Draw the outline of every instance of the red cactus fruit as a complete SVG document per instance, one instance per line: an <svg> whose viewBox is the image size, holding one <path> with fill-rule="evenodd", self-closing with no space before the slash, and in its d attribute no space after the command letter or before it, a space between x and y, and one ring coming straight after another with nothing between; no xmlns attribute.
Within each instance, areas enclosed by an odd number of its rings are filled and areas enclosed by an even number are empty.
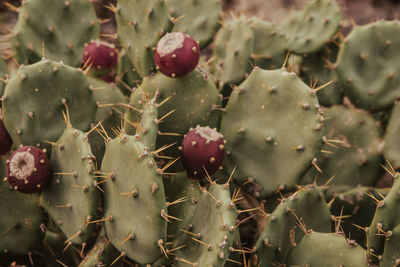
<svg viewBox="0 0 400 267"><path fill-rule="evenodd" d="M87 64L88 66L92 65L91 70L93 70L97 76L103 76L112 70L116 66L118 59L118 52L113 45L99 40L97 40L85 45L85 47L83 55L82 62Z"/></svg>
<svg viewBox="0 0 400 267"><path fill-rule="evenodd" d="M205 169L209 175L212 175L222 164L225 154L225 149L223 135L207 126L208 127L202 127L198 126L195 128L190 130L185 136L182 143L182 162L188 176L192 178L199 179L204 178L206 174Z"/></svg>
<svg viewBox="0 0 400 267"><path fill-rule="evenodd" d="M50 164L47 155L39 148L32 146L23 146L14 151L6 162L6 173L7 179L14 189L24 193L31 193L39 191L48 182L50 175Z"/></svg>
<svg viewBox="0 0 400 267"><path fill-rule="evenodd" d="M194 70L198 64L200 55L200 51L199 47L197 43L193 38L186 34L179 32L174 32L172 33L168 33L162 37L159 41L155 50L153 58L156 65L159 70L164 74L171 77L182 77L188 74Z"/></svg>
<svg viewBox="0 0 400 267"><path fill-rule="evenodd" d="M9 135L2 122L2 117L1 108L0 110L0 155L3 155L10 151L12 145L12 141Z"/></svg>

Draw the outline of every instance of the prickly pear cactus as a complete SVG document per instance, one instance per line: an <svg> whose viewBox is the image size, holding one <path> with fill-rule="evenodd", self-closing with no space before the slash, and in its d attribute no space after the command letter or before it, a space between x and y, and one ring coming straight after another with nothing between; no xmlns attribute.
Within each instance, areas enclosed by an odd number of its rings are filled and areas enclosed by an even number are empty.
<svg viewBox="0 0 400 267"><path fill-rule="evenodd" d="M365 256L366 252L365 250L352 240L346 239L342 234L332 233L327 233L311 232L303 237L300 243L295 247L293 249L289 255L287 263L290 266L323 266L327 267L346 266L369 266Z"/></svg>
<svg viewBox="0 0 400 267"><path fill-rule="evenodd" d="M182 229L184 233L180 238L177 247L186 244L186 246L176 251L177 256L175 266L185 266L190 261L200 267L213 266L223 266L229 256L231 249L236 238L236 234L238 230L236 225L237 211L235 205L231 201L229 185L221 185L213 184L208 190L203 188L200 197L189 199L195 207L192 215L186 226Z"/></svg>
<svg viewBox="0 0 400 267"><path fill-rule="evenodd" d="M253 31L254 37L254 44L253 51L251 57L255 65L261 68L266 69L276 69L281 67L284 63L287 52L287 44L288 40L283 30L276 25L270 22L265 21L255 17L250 19L251 21L251 27Z"/></svg>
<svg viewBox="0 0 400 267"><path fill-rule="evenodd" d="M288 46L290 50L298 54L311 53L321 50L326 43L329 42L338 30L340 25L341 17L341 11L336 1L330 0L313 0L308 2L304 9L289 16L284 26L284 30L288 39Z"/></svg>
<svg viewBox="0 0 400 267"><path fill-rule="evenodd" d="M61 136L53 146L50 161L52 168L53 175L49 184L44 190L41 195L40 202L67 237L67 244L70 240L73 244L81 244L87 241L92 235L95 228L90 222L96 219L98 212L97 207L100 195L95 182L95 159L90 149L87 135L79 130L74 129L69 125L64 131Z"/></svg>
<svg viewBox="0 0 400 267"><path fill-rule="evenodd" d="M335 186L327 196L328 200L332 201L330 206L332 215L336 217L336 221L341 220L341 224L340 225L347 237L352 239L365 248L366 240L366 228L370 225L374 215L377 204L375 199L381 199L388 194L388 190L386 189L363 187Z"/></svg>
<svg viewBox="0 0 400 267"><path fill-rule="evenodd" d="M160 133L157 139L157 148L177 142L180 146L184 135L188 132L190 128L197 125L217 127L221 111L219 110L221 103L217 89L208 73L203 73L199 71L194 71L190 74L182 78L176 79L168 77L160 73L158 73L153 76L144 78L142 84L132 94L129 103L137 109L141 110L145 108L146 97L150 98L157 93L157 101L164 104L160 105L158 111L160 117L159 128ZM137 122L138 114L137 110L129 109L127 118L131 123L128 124L128 134L135 134L136 129L129 125ZM179 152L176 146L166 151L169 156L178 156Z"/></svg>
<svg viewBox="0 0 400 267"><path fill-rule="evenodd" d="M114 1L78 0L7 0L0 7L0 119L0 178L4 173L4 163L18 165L18 170L24 171L25 163L12 160L21 144L47 153L50 159L51 181L36 188L42 192L29 195L22 193L23 181L19 179L18 193L9 186L17 180L12 174L0 181L0 266L88 267L113 266L179 267L290 266L400 266L399 178L397 113L399 103L390 110L399 97L396 36L400 31L398 21L381 21L354 28L350 34L347 19L342 25L340 7L349 4L334 0L308 0L303 10L280 17L281 25L270 22L271 17L259 18L225 11L242 9L239 1L201 0L122 0ZM181 47L170 47L175 38L186 37ZM19 14L13 31L11 26L11 11ZM103 53L109 57L109 63L95 56ZM108 71L108 75L100 80L92 77ZM100 40L104 45L101 50L92 40ZM253 1L262 8L268 1ZM387 175L381 176L384 168L394 179Z"/></svg>
<svg viewBox="0 0 400 267"><path fill-rule="evenodd" d="M159 39L173 27L167 9L165 0L119 0L116 12L116 17L119 39L128 57L139 75L143 77L154 71L155 67L153 60L153 52L152 48L155 47Z"/></svg>
<svg viewBox="0 0 400 267"><path fill-rule="evenodd" d="M93 5L90 1L82 0L68 0L64 1L42 0L28 0L22 2L19 12L18 22L13 31L13 47L17 53L17 59L23 64L27 63L31 64L41 60L44 56L56 61L62 61L66 64L76 67L80 65L84 48L84 44L89 42L93 39L97 39L100 33L100 29ZM52 12L43 12L44 8Z"/></svg>
<svg viewBox="0 0 400 267"><path fill-rule="evenodd" d="M317 98L314 92L296 76L294 72L289 73L285 70L277 70L269 71L255 68L246 80L234 90L226 107L226 112L222 115L221 131L227 142L226 147L227 155L224 164L229 174L236 166L236 171L233 176L234 180L240 184L247 182L246 188L256 197L263 198L273 195L276 190L293 189L318 155L322 144L322 126L323 119L319 112L319 106ZM285 112L281 109L285 106Z"/></svg>
<svg viewBox="0 0 400 267"><path fill-rule="evenodd" d="M192 36L199 44L200 48L204 48L211 42L214 35L220 26L220 22L222 13L222 5L220 0L192 0L188 1L172 0L168 0L167 3L168 11L174 19L172 20L174 24L172 31L175 32L185 32Z"/></svg>
<svg viewBox="0 0 400 267"><path fill-rule="evenodd" d="M340 49L338 57L336 70L345 93L355 105L364 109L376 111L386 109L393 105L395 100L400 97L400 91L397 86L400 79L397 74L400 70L397 65L398 59L398 55L397 51L400 44L395 37L400 33L400 23L397 21L379 21L370 24L354 28L344 41Z"/></svg>
<svg viewBox="0 0 400 267"><path fill-rule="evenodd" d="M400 214L399 210L400 196L399 198L400 183L399 174L393 172L394 179L394 183L391 189L385 198L376 198L375 200L377 204L375 214L371 223L367 231L368 258L373 262L378 262L382 260L393 263L390 265L383 265L386 266L394 266L392 257L398 257L400 260L400 254L397 252L397 256L393 256L393 241L391 240L392 236L396 240L400 223ZM389 251L386 255L390 255L389 258L384 259L384 252L388 243ZM397 259L393 261L397 264ZM393 235L396 229L395 235Z"/></svg>
<svg viewBox="0 0 400 267"><path fill-rule="evenodd" d="M267 223L255 245L257 258L257 263L269 263L273 262L280 263L285 263L290 251L295 248L302 238L312 230L323 232L329 232L331 227L331 216L329 211L329 207L325 200L322 190L313 185L307 185L298 189L295 193L281 200L279 205L267 218ZM314 219L318 216L318 220Z"/></svg>
<svg viewBox="0 0 400 267"><path fill-rule="evenodd" d="M148 138L141 138L143 132L139 130L136 136L127 135L123 132L119 132L119 137L106 143L106 150L101 168L101 176L104 182L104 213L106 234L116 248L130 258L142 264L152 263L162 257L161 247L166 241L168 215L165 197L163 181L161 176L162 170L158 169L155 160L147 143ZM150 115L146 118L153 126L146 129L146 135L154 135L157 131L157 125ZM155 108L155 103L149 104ZM140 214L147 214L141 217Z"/></svg>
<svg viewBox="0 0 400 267"><path fill-rule="evenodd" d="M67 116L69 121L78 129L84 131L88 130L96 115L96 104L90 87L90 83L80 69L73 68L62 63L58 63L45 59L37 63L27 66L22 65L19 69L11 78L7 84L3 98L2 108L3 116L3 122L15 145L35 145L40 144L48 147L47 141L54 142L60 137L65 127L65 123L63 117L63 112Z"/></svg>
<svg viewBox="0 0 400 267"><path fill-rule="evenodd" d="M306 182L311 182L316 178L318 184L324 184L332 179L331 184L338 186L345 185L355 187L359 185L364 186L374 186L383 170L380 164L383 161L381 156L383 144L380 127L372 117L366 112L359 109L340 106L332 106L324 111L324 114L328 119L325 124L325 134L323 150L318 164L323 173L313 169L312 168L306 176Z"/></svg>
<svg viewBox="0 0 400 267"><path fill-rule="evenodd" d="M393 230L390 237L385 241L385 248L384 252L382 256L382 260L380 264L381 267L384 267L399 266L400 262L400 225L397 225Z"/></svg>
<svg viewBox="0 0 400 267"><path fill-rule="evenodd" d="M254 34L247 18L242 16L230 21L225 22L218 32L215 38L215 46L213 52L213 67L216 78L219 82L220 90L224 85L237 84L243 81L247 75L251 72L251 57L254 45Z"/></svg>
<svg viewBox="0 0 400 267"><path fill-rule="evenodd" d="M11 257L16 256L28 256L30 253L39 251L41 248L40 244L43 238L43 232L45 228L46 215L42 209L37 205L38 201L38 195L34 194L30 195L23 194L16 191L10 187L9 183L1 179L0 182L0 207L2 214L2 218L0 221L0 231L3 235L0 239L0 258L5 257L11 254ZM5 161L0 159L0 177L5 177Z"/></svg>

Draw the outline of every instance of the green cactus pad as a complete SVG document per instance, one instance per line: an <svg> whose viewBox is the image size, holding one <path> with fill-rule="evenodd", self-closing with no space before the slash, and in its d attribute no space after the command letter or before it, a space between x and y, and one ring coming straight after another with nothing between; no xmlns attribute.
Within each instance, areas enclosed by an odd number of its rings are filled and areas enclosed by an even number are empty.
<svg viewBox="0 0 400 267"><path fill-rule="evenodd" d="M38 61L44 56L53 60L62 61L66 64L76 67L80 65L85 43L89 43L93 39L97 39L100 33L100 28L92 2L84 0L69 0L65 1L43 0L29 0L22 2L22 6L19 9L19 14L18 21L14 29L13 47L17 52L17 59L22 63L26 63L30 64Z"/></svg>
<svg viewBox="0 0 400 267"><path fill-rule="evenodd" d="M330 233L324 233L312 232L312 233L305 235L299 244L295 247L294 247L289 256L287 262L288 266L322 266L326 267L349 266L369 266L366 257L366 251L355 242L345 239L342 234Z"/></svg>
<svg viewBox="0 0 400 267"><path fill-rule="evenodd" d="M251 18L251 27L253 31L254 37L254 44L253 51L251 57L255 65L260 67L264 69L276 69L280 68L283 64L285 60L287 52L287 39L285 33L276 25L270 22L264 21L260 19L256 18Z"/></svg>
<svg viewBox="0 0 400 267"><path fill-rule="evenodd" d="M380 21L366 25L357 27L352 30L352 31L346 38L340 49L337 62L337 73L345 93L355 105L364 109L374 110L380 110L388 108L394 104L395 99L400 98L400 89L398 85L400 81L400 66L396 66L399 60L398 48L400 43L395 37L400 34L400 22L396 21Z"/></svg>
<svg viewBox="0 0 400 267"><path fill-rule="evenodd" d="M258 261L266 264L274 262L277 263L285 263L291 249L295 247L309 230L313 230L323 232L329 232L331 227L331 216L328 205L325 200L321 190L313 185L308 185L304 187L300 187L298 191L281 201L277 208L267 218L267 223L255 245ZM297 220L301 220L301 223Z"/></svg>
<svg viewBox="0 0 400 267"><path fill-rule="evenodd" d="M153 60L153 53L152 48L155 47L158 41L164 33L169 31L172 27L172 23L170 21L170 17L167 10L165 0L119 0L117 8L116 19L117 23L119 40L127 55L139 75L143 77L155 70L155 66Z"/></svg>
<svg viewBox="0 0 400 267"><path fill-rule="evenodd" d="M382 259L383 259L380 263L380 267L388 267L399 266L400 264L400 224L393 229L392 234L385 242L385 248Z"/></svg>
<svg viewBox="0 0 400 267"><path fill-rule="evenodd" d="M66 110L65 105L68 106L70 122L78 129L84 131L88 130L96 115L96 104L90 87L90 83L82 72L78 69L48 60L43 60L30 66L21 66L19 70L13 75L7 84L3 98L3 122L11 137L15 145L32 145L41 144L47 146L43 141L56 141L61 135L65 127L62 112Z"/></svg>
<svg viewBox="0 0 400 267"><path fill-rule="evenodd" d="M175 258L176 262L173 266L187 266L185 260L193 263L197 263L197 267L205 267L212 266L216 267L223 266L229 256L231 247L233 247L233 243L237 238L237 234L238 230L236 225L237 211L235 205L231 202L229 186L213 184L208 190L203 189L201 195L197 198L193 198L188 201L194 201L195 208L190 220L190 227L186 226L183 230L194 234L186 233L180 237L180 242L178 246L185 244L188 245L176 251L177 256Z"/></svg>
<svg viewBox="0 0 400 267"><path fill-rule="evenodd" d="M377 263L381 260L387 243L392 244L391 238L396 228L397 232L400 224L400 178L399 173L395 174L394 183L391 189L385 198L380 197L375 200L377 203L375 214L367 232L368 258L372 261ZM396 231L394 238L397 238L397 233ZM386 262L391 260L385 259Z"/></svg>
<svg viewBox="0 0 400 267"><path fill-rule="evenodd" d="M294 188L302 176L310 167L314 158L319 152L322 145L322 117L319 113L319 105L315 93L292 72L290 73L285 70L277 70L271 71L255 68L248 78L234 90L226 107L226 111L223 115L221 125L221 131L227 142L226 146L227 156L223 164L228 174L237 166L233 177L237 183L251 182L245 188L255 196L263 198L274 195L276 189Z"/></svg>
<svg viewBox="0 0 400 267"><path fill-rule="evenodd" d="M162 256L159 244L166 241L167 225L167 211L162 176L158 173L156 162L142 142L134 136L129 136L123 135L122 138L117 138L107 143L102 165L102 173L110 175L106 179L104 191L104 216L106 219L105 227L107 236L115 247L120 251L125 253L128 257L142 264L152 263Z"/></svg>
<svg viewBox="0 0 400 267"><path fill-rule="evenodd" d="M220 26L220 22L222 13L222 5L220 0L191 0L187 1L175 0L168 0L167 3L168 11L170 12L171 16L179 19L174 24L172 31L175 32L185 32L195 39L199 44L200 48L204 48L211 42L214 35Z"/></svg>
<svg viewBox="0 0 400 267"><path fill-rule="evenodd" d="M158 90L158 96L157 101L160 103L170 98L167 102L160 106L158 112L160 118L174 110L176 110L160 122L159 126L160 134L157 139L157 148L177 142L182 143L183 135L188 132L190 128L198 125L214 127L218 126L220 111L215 109L221 105L217 89L212 80L206 73L202 73L198 71L193 71L192 73L182 78L171 78L159 73L149 77L145 77L140 87L133 92L130 99L130 104L139 109L143 109L144 96L151 98ZM136 124L138 115L138 111L130 110L128 113L128 120ZM166 150L170 156L176 156L180 153L175 146L169 150ZM137 131L131 127L126 131L130 134L134 134ZM179 135L164 135L170 133Z"/></svg>
<svg viewBox="0 0 400 267"><path fill-rule="evenodd" d="M38 206L38 196L34 194L29 195L18 192L10 188L10 184L2 179L5 177L5 161L0 159L0 188L0 208L1 212L0 229L1 236L0 241L0 258L5 257L10 253L13 255L23 255L27 256L29 252L35 252L41 249L40 245L43 238L42 230L44 230L46 218L44 211Z"/></svg>
<svg viewBox="0 0 400 267"><path fill-rule="evenodd" d="M375 211L377 205L373 198L379 199L387 194L387 190L364 187L359 187L353 188L345 186L338 187L333 187L334 192L332 195L333 200L331 206L331 213L339 218L342 213L341 224L342 228L347 237L354 240L363 247L366 245L366 230L361 229L369 226L373 218Z"/></svg>
<svg viewBox="0 0 400 267"><path fill-rule="evenodd" d="M323 50L317 53L303 55L303 59L302 61L301 68L303 79L305 83L317 82L318 85L322 86L332 81L332 83L317 92L318 99L321 105L327 106L331 106L337 104L341 104L343 100L343 91L341 86L338 80L337 75L334 69L335 67L334 63L336 60L339 49L338 45L335 43L328 43L323 49Z"/></svg>
<svg viewBox="0 0 400 267"><path fill-rule="evenodd" d="M149 150L154 151L156 147L156 142L158 131L158 108L155 102L156 95L155 98L151 99L148 104L144 105L140 122L138 126L139 128L139 132L141 136L141 140L144 146L148 148Z"/></svg>
<svg viewBox="0 0 400 267"><path fill-rule="evenodd" d="M97 128L101 130L104 129L110 136L111 132L111 127L115 128L121 125L121 121L124 113L124 109L123 105L127 102L124 96L120 90L113 84L107 83L99 79L88 77L90 84L90 88L92 88L94 96L97 106L96 118L96 122L102 121L103 128L99 127ZM89 136L89 140L91 147L91 149L96 158L98 164L101 165L101 164L105 149L105 140L97 132L92 132Z"/></svg>
<svg viewBox="0 0 400 267"><path fill-rule="evenodd" d="M341 106L333 106L324 110L324 115L327 119L325 123L325 142L321 156L318 164L323 173L319 173L317 170L311 169L307 175L308 177L305 183L313 181L317 177L317 184L323 184L334 176L330 184L335 186L344 185L354 187L358 185L367 186L373 186L380 177L383 169L380 165L382 161L381 153L383 147L383 143L379 126L373 118L365 111L353 108L348 108Z"/></svg>
<svg viewBox="0 0 400 267"><path fill-rule="evenodd" d="M168 226L168 236L172 236L174 240L180 240L185 233L180 230L186 230L191 223L197 206L198 200L202 193L196 182L193 181L188 178L185 172L181 172L176 175L169 177L167 177L164 181L167 203L173 203L178 200L183 201L183 202L169 206L168 211L173 216L181 219L181 221L177 221L172 224Z"/></svg>
<svg viewBox="0 0 400 267"><path fill-rule="evenodd" d="M67 127L52 149L50 162L52 167L53 174L50 183L44 189L41 195L40 204L44 207L66 236L68 240L75 244L81 244L88 241L94 230L94 225L88 223L96 219L98 214L97 205L100 197L99 192L94 183L95 179L94 174L96 170L87 135L82 132L72 128Z"/></svg>
<svg viewBox="0 0 400 267"><path fill-rule="evenodd" d="M254 35L250 24L247 18L242 16L229 22L225 22L218 32L215 39L215 46L213 52L213 67L216 77L220 84L220 89L224 85L237 84L243 81L250 72L251 70L251 65L250 63L254 45Z"/></svg>
<svg viewBox="0 0 400 267"><path fill-rule="evenodd" d="M341 18L341 11L336 1L330 0L313 0L308 2L304 9L289 16L288 20L284 25L284 30L288 39L288 45L290 50L298 54L313 53L321 50L326 43L331 40L331 39L339 29Z"/></svg>
<svg viewBox="0 0 400 267"><path fill-rule="evenodd" d="M394 106L391 114L389 122L386 129L386 133L384 139L385 145L384 143L383 153L384 157L390 162L394 169L400 169L400 153L399 155L400 147L400 122L397 116L400 114L400 105L398 101Z"/></svg>

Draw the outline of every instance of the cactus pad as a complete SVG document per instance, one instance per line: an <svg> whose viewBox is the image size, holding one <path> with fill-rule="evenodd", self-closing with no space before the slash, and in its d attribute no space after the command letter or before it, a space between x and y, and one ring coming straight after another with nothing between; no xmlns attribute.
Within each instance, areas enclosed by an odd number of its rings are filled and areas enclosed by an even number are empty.
<svg viewBox="0 0 400 267"><path fill-rule="evenodd" d="M70 122L78 129L84 131L88 130L95 117L96 111L96 104L90 87L90 83L79 69L74 68L45 59L32 65L26 66L21 66L9 81L6 87L3 99L3 122L13 141L17 145L23 144L30 145L44 144L43 141L56 141L62 133L65 127L62 113L66 109L65 105L68 106Z"/></svg>
<svg viewBox="0 0 400 267"><path fill-rule="evenodd" d="M255 68L248 78L234 90L226 107L226 111L223 115L221 125L221 132L227 141L226 146L227 156L223 163L229 174L236 165L237 167L233 177L239 184L249 181L253 188L247 188L254 196L263 198L273 195L277 189L293 188L311 165L314 158L319 152L322 144L322 117L319 113L319 106L317 98L310 88L299 79L294 72L290 73L285 70L277 70L271 71ZM282 106L286 107L283 112Z"/></svg>
<svg viewBox="0 0 400 267"><path fill-rule="evenodd" d="M331 217L328 204L326 203L322 192L319 188L312 185L308 185L300 188L297 192L282 200L278 206L267 218L267 223L264 229L256 243L256 253L258 256L258 262L268 263L272 262L281 263L285 263L290 251L299 243L302 238L310 229L322 232L329 232L331 225Z"/></svg>
<svg viewBox="0 0 400 267"><path fill-rule="evenodd" d="M19 15L17 24L14 29L13 47L17 52L17 58L23 63L31 64L37 62L44 56L56 61L62 61L67 64L76 67L80 65L85 43L89 42L93 39L97 39L100 33L100 29L93 5L90 1L82 0L69 0L65 1L43 0L29 0L23 1L19 11Z"/></svg>
<svg viewBox="0 0 400 267"><path fill-rule="evenodd" d="M51 162L53 176L50 183L43 192L40 200L41 204L47 211L65 234L68 240L75 244L81 244L90 238L95 227L88 222L96 219L98 214L97 207L99 196L99 192L95 185L95 179L94 174L96 170L95 165L94 157L91 152L87 136L82 132L72 128L67 127L62 135L53 146L50 163Z"/></svg>
<svg viewBox="0 0 400 267"><path fill-rule="evenodd" d="M220 21L222 12L222 5L220 0L191 0L187 1L173 0L168 0L167 5L170 13L172 17L177 18L172 29L173 32L183 32L192 36L199 44L200 48L204 48L211 42L214 35L220 25Z"/></svg>
<svg viewBox="0 0 400 267"><path fill-rule="evenodd" d="M322 266L326 267L349 266L368 266L368 263L366 259L366 251L356 243L354 241L345 239L342 235L334 233L323 233L313 232L306 235L296 247L294 247L289 256L287 263L290 266Z"/></svg>
<svg viewBox="0 0 400 267"><path fill-rule="evenodd" d="M355 105L364 109L375 110L387 109L394 104L395 99L400 97L400 90L398 86L400 79L398 75L400 69L397 65L399 55L398 50L400 43L395 37L400 33L400 22L396 21L380 21L366 25L357 27L352 30L352 31L346 38L340 49L337 62L337 73L345 93Z"/></svg>
<svg viewBox="0 0 400 267"><path fill-rule="evenodd" d="M298 54L311 53L321 50L326 43L331 40L331 39L339 29L341 18L341 14L340 9L336 1L330 0L313 0L308 2L304 9L289 16L288 20L284 26L285 33L288 39L288 45L290 50Z"/></svg>
<svg viewBox="0 0 400 267"><path fill-rule="evenodd" d="M160 247L157 245L166 240L167 224L166 218L167 214L162 176L157 171L157 166L153 157L149 153L148 148L144 146L142 142L133 136L125 136L124 134L123 139L117 138L107 143L102 165L102 173L110 175L106 179L105 185L104 204L104 215L107 220L105 226L107 236L115 247L120 251L125 253L130 258L142 264L152 263L162 256Z"/></svg>

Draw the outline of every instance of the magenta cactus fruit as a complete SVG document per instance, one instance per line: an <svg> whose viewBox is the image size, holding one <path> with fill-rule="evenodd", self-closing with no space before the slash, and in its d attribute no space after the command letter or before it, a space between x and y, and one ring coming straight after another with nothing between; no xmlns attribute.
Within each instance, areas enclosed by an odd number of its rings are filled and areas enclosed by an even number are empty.
<svg viewBox="0 0 400 267"><path fill-rule="evenodd" d="M3 155L10 151L12 145L12 141L7 131L4 126L4 125L2 121L2 117L1 108L0 110L0 155Z"/></svg>
<svg viewBox="0 0 400 267"><path fill-rule="evenodd" d="M178 32L174 32L172 33L168 33L160 39L154 52L154 61L158 69L164 74L171 77L182 77L188 74L194 70L198 64L200 55L200 51L199 47L197 43L193 38L188 35L184 33Z"/></svg>
<svg viewBox="0 0 400 267"><path fill-rule="evenodd" d="M188 176L192 178L199 179L204 178L206 174L205 169L210 176L221 166L225 155L225 147L223 137L223 135L207 126L208 127L202 127L198 126L195 128L190 130L185 136L182 143L182 162Z"/></svg>
<svg viewBox="0 0 400 267"><path fill-rule="evenodd" d="M111 71L116 65L118 60L118 52L113 45L99 40L97 40L85 45L84 51L83 55L82 62L87 64L88 66L92 65L91 70L93 70L100 75L104 75Z"/></svg>
<svg viewBox="0 0 400 267"><path fill-rule="evenodd" d="M38 148L33 146L23 146L14 151L6 162L6 174L8 182L17 190L23 193L33 193L38 191L48 182L50 175L50 165L49 160L45 152Z"/></svg>

